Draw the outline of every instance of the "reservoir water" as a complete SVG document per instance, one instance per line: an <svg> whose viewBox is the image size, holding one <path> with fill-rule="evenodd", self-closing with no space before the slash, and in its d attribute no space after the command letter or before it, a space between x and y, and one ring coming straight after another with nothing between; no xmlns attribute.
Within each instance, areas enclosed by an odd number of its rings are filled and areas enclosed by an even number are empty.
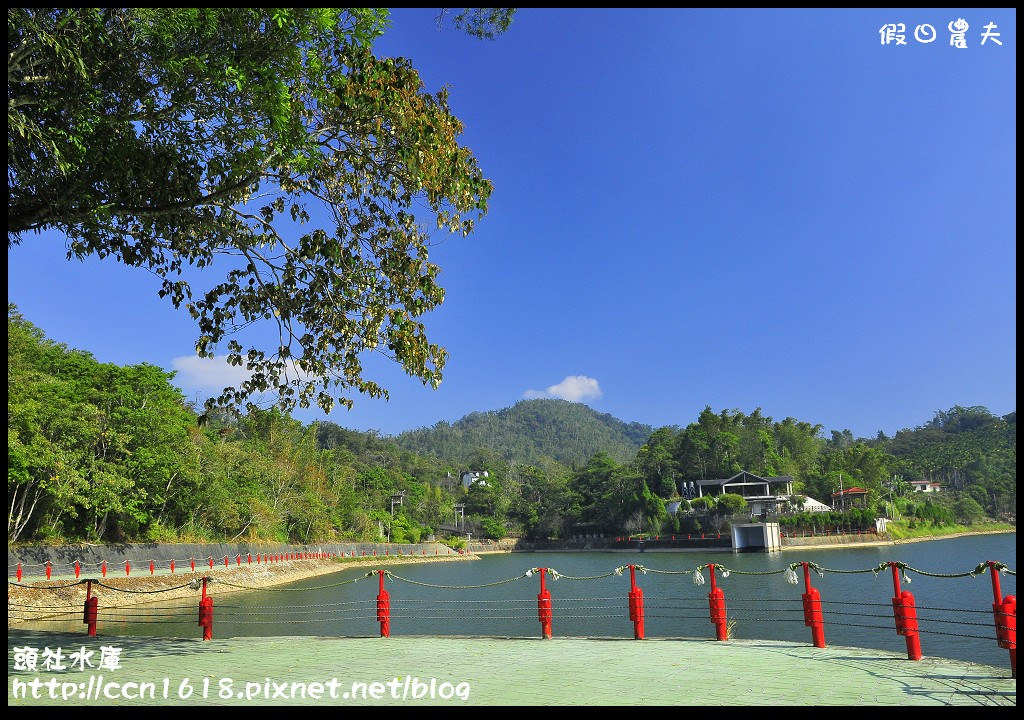
<svg viewBox="0 0 1024 720"><path fill-rule="evenodd" d="M890 561L906 562L911 583L901 586L915 595L923 654L1004 667L1009 665L1008 651L997 646L992 613L993 589L989 572L970 577L935 577L931 575L961 575L992 559L1012 570L999 576L1002 595L1016 595L1016 535L1012 533L961 537L896 545L798 549L775 553L687 552L594 552L493 554L474 561L390 565L394 578L385 583L391 599L391 637L423 635L513 637L540 637L537 615L538 574L521 577L532 568L551 568L563 577L547 581L553 608L554 636L632 637L633 627L627 614L628 568L619 576L613 570L632 564L650 569L636 574L644 594L647 637L714 638L708 610L709 574L704 570L705 585L694 584L694 568L712 562L734 571L727 577L715 576L724 592L732 637L811 643L811 630L804 625L801 598L804 589L802 569L798 586L787 583L780 571L797 562L813 562L825 569L823 577L811 572L812 585L821 592L826 644L906 652L905 639L895 633L891 602L893 587L891 571L863 572ZM377 636L380 629L375 617L378 579L365 577L371 568L359 566L269 590L218 596L216 583L210 587L215 601L214 635L221 638L243 636ZM148 606L101 610L100 636L133 635L199 637L194 603L159 601ZM82 632L80 615L66 623L27 624L28 628ZM431 586L485 586L450 590Z"/></svg>

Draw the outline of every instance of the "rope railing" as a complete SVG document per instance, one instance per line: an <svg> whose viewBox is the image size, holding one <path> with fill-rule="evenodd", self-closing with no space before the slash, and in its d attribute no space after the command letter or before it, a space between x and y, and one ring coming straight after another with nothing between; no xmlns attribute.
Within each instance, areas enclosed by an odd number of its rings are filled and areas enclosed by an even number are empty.
<svg viewBox="0 0 1024 720"><path fill-rule="evenodd" d="M998 578L1017 574L1003 563L987 561L957 574L931 572L893 561L862 569L829 568L807 560L769 571L746 571L715 563L700 564L691 570L663 570L635 564L615 567L604 573L582 576L567 575L552 568L532 567L520 575L477 584L445 584L424 582L381 568L336 583L284 588L236 583L207 575L176 586L151 590L116 587L93 577L70 583L38 585L8 581L9 586L21 592L65 591L79 585L88 586L84 612L77 605L33 604L9 596L8 620L54 624L71 622L80 616L93 635L98 621L124 627L139 624L180 624L196 622L194 605L134 606L99 610L93 588L137 595L153 595L182 590L203 591L198 618L205 639L212 638L213 598L207 594L211 586L234 590L300 593L340 588L377 576L378 595L371 599L291 605L227 604L218 608L219 619L232 625L321 625L373 620L381 624L381 637L390 637L391 621L411 622L447 620L478 624L493 621L523 621L535 616L542 626L542 637L551 637L552 620L592 620L627 617L634 625L634 638L644 639L644 619L692 621L707 617L715 627L716 640L728 640L735 623L803 624L811 629L813 645L824 648L825 625L895 632L906 639L909 660L921 659L920 637L939 636L992 641L1010 652L1011 666L1015 678L1016 622L1016 596L1002 596ZM911 582L911 574L942 580L978 577L987 573L991 576L994 600L990 609L917 605L911 593L901 587ZM825 599L811 583L812 575L822 578L829 574L852 575L871 573L876 579L886 569L892 574L893 592L891 603ZM536 577L540 580L536 617L529 608L535 600L527 598L393 598L385 588L385 581L443 591L462 592L503 586ZM744 597L730 599L728 611L721 582L733 576L760 581L779 574L786 584L799 584L798 570L802 570L805 589L800 598ZM658 596L645 607L643 591L637 583L637 573L671 577L687 575L697 585L711 584L707 604L687 602L687 597ZM622 577L629 570L629 595L552 596L546 582L566 580L575 585Z"/></svg>

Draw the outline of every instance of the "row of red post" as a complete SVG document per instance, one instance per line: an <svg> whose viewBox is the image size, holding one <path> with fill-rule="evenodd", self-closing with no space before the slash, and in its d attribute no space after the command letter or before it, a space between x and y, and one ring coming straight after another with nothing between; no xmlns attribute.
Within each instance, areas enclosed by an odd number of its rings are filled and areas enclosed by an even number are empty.
<svg viewBox="0 0 1024 720"><path fill-rule="evenodd" d="M912 592L901 589L898 563L890 562L894 592L892 600L896 633L905 637L908 659L921 660L922 654L915 601ZM996 562L989 561L994 600L992 606L998 645L1009 651L1012 675L1016 678L1016 596L1002 596ZM811 584L810 563L802 562L805 590L802 597L805 625L811 629L812 643L817 648L826 648L820 591ZM728 640L727 608L723 589L717 585L714 564L708 564L712 587L708 594L710 622L715 626L716 640ZM634 624L634 639L644 640L644 598L642 589L636 584L635 565L630 565L630 586L628 597L629 620ZM539 568L540 590L537 598L542 638L551 638L553 617L552 598L546 584L547 568ZM382 637L390 637L390 596L384 586L385 570L378 570L379 584L376 615ZM203 628L203 640L212 639L213 599L207 595L207 578L204 577L199 612L199 626ZM90 636L96 635L98 599L92 595L92 581L88 580L83 617ZM264 557L265 563L287 558L276 556ZM240 556L235 560L240 564Z"/></svg>
<svg viewBox="0 0 1024 720"><path fill-rule="evenodd" d="M305 559L329 559L338 557L338 553L330 552L310 553L297 553L256 554L256 564L265 563ZM50 581L52 574L52 563L48 560L45 564L45 578ZM22 564L18 562L16 572L16 580L21 583L23 577L23 571ZM75 578L79 580L81 573L81 563L76 560L74 564ZM101 573L103 577L107 577L107 561L101 561ZM131 568L131 560L124 561L126 576L130 576ZM150 560L149 567L151 575L155 574L156 565L154 560ZM237 567L242 565L242 554L236 554L235 558ZM169 562L170 573L175 574L175 562L172 558ZM254 556L250 553L246 553L246 564L252 564ZM230 565L230 556L223 556L225 568ZM195 572L195 558L190 558L191 571ZM211 571L214 566L214 558L210 556L208 561ZM426 556L426 550L421 548L421 555ZM385 548L385 556L389 555L389 549ZM372 550L372 556L377 556L376 550ZM355 558L355 551L351 551L351 556ZM361 556L366 556L365 551L361 551ZM440 554L435 547L435 555ZM339 554L344 557L346 553ZM400 549L397 554L402 554Z"/></svg>

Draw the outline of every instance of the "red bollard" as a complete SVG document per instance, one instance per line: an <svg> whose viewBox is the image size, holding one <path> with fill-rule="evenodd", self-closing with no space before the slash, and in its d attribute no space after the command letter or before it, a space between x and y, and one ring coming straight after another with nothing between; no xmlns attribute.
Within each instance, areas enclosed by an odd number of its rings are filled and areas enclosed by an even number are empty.
<svg viewBox="0 0 1024 720"><path fill-rule="evenodd" d="M546 568L539 568L540 576L540 592L538 595L538 618L542 628L542 637L549 640L552 636L552 629L551 625L553 616L551 596L545 585L545 578Z"/></svg>
<svg viewBox="0 0 1024 720"><path fill-rule="evenodd" d="M251 553L247 553L247 564L251 564L252 560L252 558Z"/></svg>
<svg viewBox="0 0 1024 720"><path fill-rule="evenodd" d="M812 639L815 647L824 648L825 644L821 606L820 595L817 589L811 586L809 566L807 562L803 562L804 575L806 591L802 596L804 613L805 625L812 628Z"/></svg>
<svg viewBox="0 0 1024 720"><path fill-rule="evenodd" d="M105 579L106 576L107 570L107 564L105 560L103 560L101 565L101 569L102 575Z"/></svg>
<svg viewBox="0 0 1024 720"><path fill-rule="evenodd" d="M23 575L22 570L22 566L20 562L17 564L17 568L16 577L19 584L22 580Z"/></svg>
<svg viewBox="0 0 1024 720"><path fill-rule="evenodd" d="M175 572L175 561L172 559L170 562L170 573L173 575Z"/></svg>
<svg viewBox="0 0 1024 720"><path fill-rule="evenodd" d="M51 574L52 570L50 561L46 561L45 576L47 580L51 580Z"/></svg>
<svg viewBox="0 0 1024 720"><path fill-rule="evenodd" d="M130 561L125 561L125 564L126 576L130 576Z"/></svg>
<svg viewBox="0 0 1024 720"><path fill-rule="evenodd" d="M257 561L257 564L261 564L261 555L258 553L256 557Z"/></svg>
<svg viewBox="0 0 1024 720"><path fill-rule="evenodd" d="M98 610L98 597L91 596L91 586L92 582L90 579L87 583L87 597L84 604L83 619L83 623L87 625L88 633L89 636L96 636L96 630Z"/></svg>
<svg viewBox="0 0 1024 720"><path fill-rule="evenodd" d="M227 568L229 565L229 560L228 556L224 556L224 566Z"/></svg>
<svg viewBox="0 0 1024 720"><path fill-rule="evenodd" d="M212 556L208 556L210 557L208 558L210 570L213 570L213 566L214 560Z"/></svg>
<svg viewBox="0 0 1024 720"><path fill-rule="evenodd" d="M151 576L152 575L153 575L155 571L155 564L153 560L151 560L150 565Z"/></svg>
<svg viewBox="0 0 1024 720"><path fill-rule="evenodd" d="M207 596L207 582L208 578L203 577L202 596L199 606L198 625L203 628L203 641L212 640L213 610L213 598Z"/></svg>
<svg viewBox="0 0 1024 720"><path fill-rule="evenodd" d="M715 575L715 564L709 564L708 567L710 572L711 584L711 590L708 595L709 600L710 620L715 626L716 630L716 640L720 641L724 641L728 639L727 621L727 612L723 590L717 586Z"/></svg>
<svg viewBox="0 0 1024 720"><path fill-rule="evenodd" d="M81 569L80 564L78 560L76 560L75 563L75 579L79 579L80 575L80 571Z"/></svg>
<svg viewBox="0 0 1024 720"><path fill-rule="evenodd" d="M1001 590L998 572L995 561L988 561L989 569L992 576L992 582L994 601L992 605L998 646L1009 651L1012 678L1016 678L1016 596L1007 596L1000 601Z"/></svg>
<svg viewBox="0 0 1024 720"><path fill-rule="evenodd" d="M634 639L639 640L644 640L644 602L642 589L636 585L635 570L635 565L629 565L630 573L630 589L628 597L629 615L630 620L634 623Z"/></svg>
<svg viewBox="0 0 1024 720"><path fill-rule="evenodd" d="M240 566L241 562L241 557L239 553L236 557L236 565L239 566Z"/></svg>
<svg viewBox="0 0 1024 720"><path fill-rule="evenodd" d="M895 562L889 562L892 572L894 591L894 596L892 600L894 611L895 624L897 633L905 636L908 659L913 660L920 660L922 657L915 602L912 592L900 590L899 570Z"/></svg>
<svg viewBox="0 0 1024 720"><path fill-rule="evenodd" d="M389 594L384 587L384 570L378 570L379 576L379 592L377 598L377 620L380 624L380 633L381 637L390 637L390 599Z"/></svg>
<svg viewBox="0 0 1024 720"><path fill-rule="evenodd" d="M192 558L190 558L191 570L194 574L195 570L195 559L193 556Z"/></svg>

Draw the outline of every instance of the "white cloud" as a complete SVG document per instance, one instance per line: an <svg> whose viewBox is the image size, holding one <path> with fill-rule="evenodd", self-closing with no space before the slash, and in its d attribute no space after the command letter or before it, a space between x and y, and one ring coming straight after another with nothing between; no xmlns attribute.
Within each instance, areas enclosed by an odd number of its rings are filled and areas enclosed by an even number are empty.
<svg viewBox="0 0 1024 720"><path fill-rule="evenodd" d="M232 386L236 387L250 377L251 373L243 366L233 366L227 363L227 355L218 355L211 358L204 358L195 355L172 358L172 368L176 371L175 382L188 388L222 390L226 387Z"/></svg>
<svg viewBox="0 0 1024 720"><path fill-rule="evenodd" d="M603 396L597 380L583 375L570 375L558 384L550 386L544 390L528 390L523 393L523 398L532 399L550 397L558 398L574 402L579 402L586 399L597 399Z"/></svg>

